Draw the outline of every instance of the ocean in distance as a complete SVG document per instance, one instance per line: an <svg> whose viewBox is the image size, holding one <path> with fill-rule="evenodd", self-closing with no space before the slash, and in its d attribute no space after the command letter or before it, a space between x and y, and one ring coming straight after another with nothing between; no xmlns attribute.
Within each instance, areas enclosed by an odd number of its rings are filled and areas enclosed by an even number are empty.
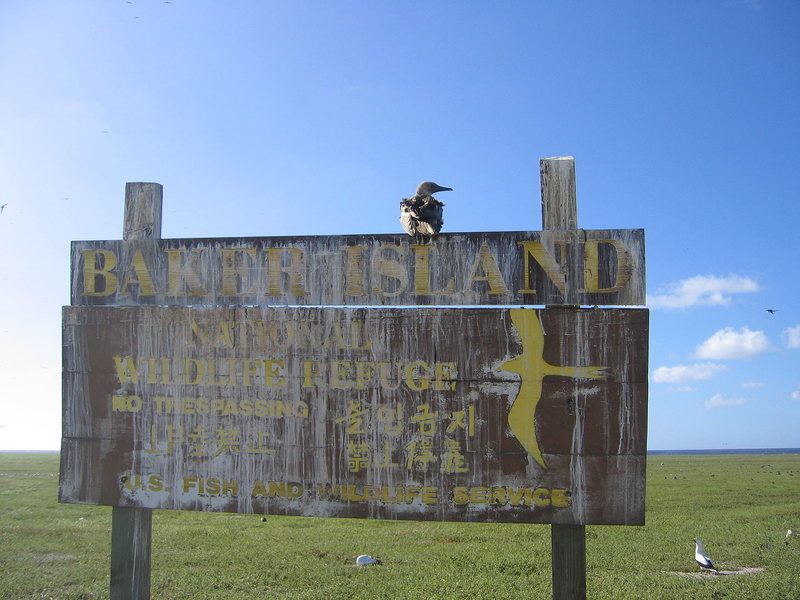
<svg viewBox="0 0 800 600"><path fill-rule="evenodd" d="M800 448L760 448L738 449L729 449L700 449L678 450L648 450L647 455L707 455L730 454L800 454Z"/></svg>

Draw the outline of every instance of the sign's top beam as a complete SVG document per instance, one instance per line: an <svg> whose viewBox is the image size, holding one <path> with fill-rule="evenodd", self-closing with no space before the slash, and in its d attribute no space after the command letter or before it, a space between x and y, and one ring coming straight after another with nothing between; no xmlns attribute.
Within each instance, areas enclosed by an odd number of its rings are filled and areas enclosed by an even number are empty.
<svg viewBox="0 0 800 600"><path fill-rule="evenodd" d="M119 240L72 242L72 305L396 305L536 305L559 304L607 305L643 305L645 301L644 260L644 231L638 230L557 230L549 231L442 234L429 243L415 244L413 239L402 234L249 238Z"/></svg>

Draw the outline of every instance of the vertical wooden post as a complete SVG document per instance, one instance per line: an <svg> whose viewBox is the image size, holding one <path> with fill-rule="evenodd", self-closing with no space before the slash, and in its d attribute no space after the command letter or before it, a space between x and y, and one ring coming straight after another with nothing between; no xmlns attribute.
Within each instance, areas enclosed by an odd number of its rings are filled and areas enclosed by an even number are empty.
<svg viewBox="0 0 800 600"><path fill-rule="evenodd" d="M127 182L125 193L125 206L123 228L123 239L130 240L153 239L160 239L161 234L163 187L157 183Z"/></svg>
<svg viewBox="0 0 800 600"><path fill-rule="evenodd" d="M542 221L544 230L577 230L577 204L575 174L575 162L573 157L554 157L540 160L541 197L542 207Z"/></svg>
<svg viewBox="0 0 800 600"><path fill-rule="evenodd" d="M112 507L111 571L110 592L110 600L150 600L151 565L152 510L143 508ZM130 183L126 183L123 239L157 239L161 237L161 226L163 187L156 183Z"/></svg>
<svg viewBox="0 0 800 600"><path fill-rule="evenodd" d="M586 600L586 566L585 525L562 525L552 524L551 529L552 575L553 600ZM555 157L540 160L542 220L544 230L577 230L577 206L574 157Z"/></svg>
<svg viewBox="0 0 800 600"><path fill-rule="evenodd" d="M112 510L111 569L110 592L110 600L150 600L151 564L152 510L144 508L115 507Z"/></svg>
<svg viewBox="0 0 800 600"><path fill-rule="evenodd" d="M585 525L562 525L552 524L551 529L552 576L553 594L553 600L586 600L586 558Z"/></svg>

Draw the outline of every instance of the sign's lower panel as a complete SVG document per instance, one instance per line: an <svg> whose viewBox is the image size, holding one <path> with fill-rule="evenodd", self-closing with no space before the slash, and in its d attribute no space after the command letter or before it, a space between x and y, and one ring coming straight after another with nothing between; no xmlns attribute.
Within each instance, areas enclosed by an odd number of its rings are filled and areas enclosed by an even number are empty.
<svg viewBox="0 0 800 600"><path fill-rule="evenodd" d="M155 508L400 519L595 524L643 524L645 482L648 312L643 309L441 309L66 307L64 314L64 415L60 493L61 501Z"/></svg>

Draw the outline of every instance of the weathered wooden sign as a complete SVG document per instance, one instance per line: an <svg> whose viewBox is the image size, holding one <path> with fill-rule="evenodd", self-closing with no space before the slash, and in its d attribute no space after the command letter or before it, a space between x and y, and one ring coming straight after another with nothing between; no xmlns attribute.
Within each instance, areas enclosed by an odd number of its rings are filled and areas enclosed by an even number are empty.
<svg viewBox="0 0 800 600"><path fill-rule="evenodd" d="M580 524L640 524L644 523L648 317L644 309L444 309L104 307L64 307L64 427L60 500L121 506L329 516ZM74 289L76 302L92 302L104 296L85 296L86 291L112 290L107 298L146 291L145 266L156 291L159 269L148 262L187 243L143 244L102 243L76 244L77 257L88 256L95 273ZM505 287L517 295L521 276L506 256L487 259L473 272L488 275L494 263ZM429 257L447 247L489 248L490 236L454 236L428 249ZM225 286L224 268L196 270L197 282L214 296ZM323 251L324 239L304 239L306 260ZM221 262L236 242L190 245L212 248ZM250 285L249 276L234 268L237 290ZM313 291L314 298L348 289L332 280L329 292ZM377 299L368 284L362 279L365 298ZM270 253L253 241L254 257ZM501 283L483 281L484 294ZM101 244L109 255L95 263ZM335 250L346 256L355 243ZM205 276L219 278L206 289ZM116 265L135 265L115 272Z"/></svg>
<svg viewBox="0 0 800 600"><path fill-rule="evenodd" d="M416 244L407 235L367 235L294 237L89 241L72 243L72 305L209 305L232 304L259 305L467 305L526 304L643 305L645 301L643 229L440 234L430 243Z"/></svg>

